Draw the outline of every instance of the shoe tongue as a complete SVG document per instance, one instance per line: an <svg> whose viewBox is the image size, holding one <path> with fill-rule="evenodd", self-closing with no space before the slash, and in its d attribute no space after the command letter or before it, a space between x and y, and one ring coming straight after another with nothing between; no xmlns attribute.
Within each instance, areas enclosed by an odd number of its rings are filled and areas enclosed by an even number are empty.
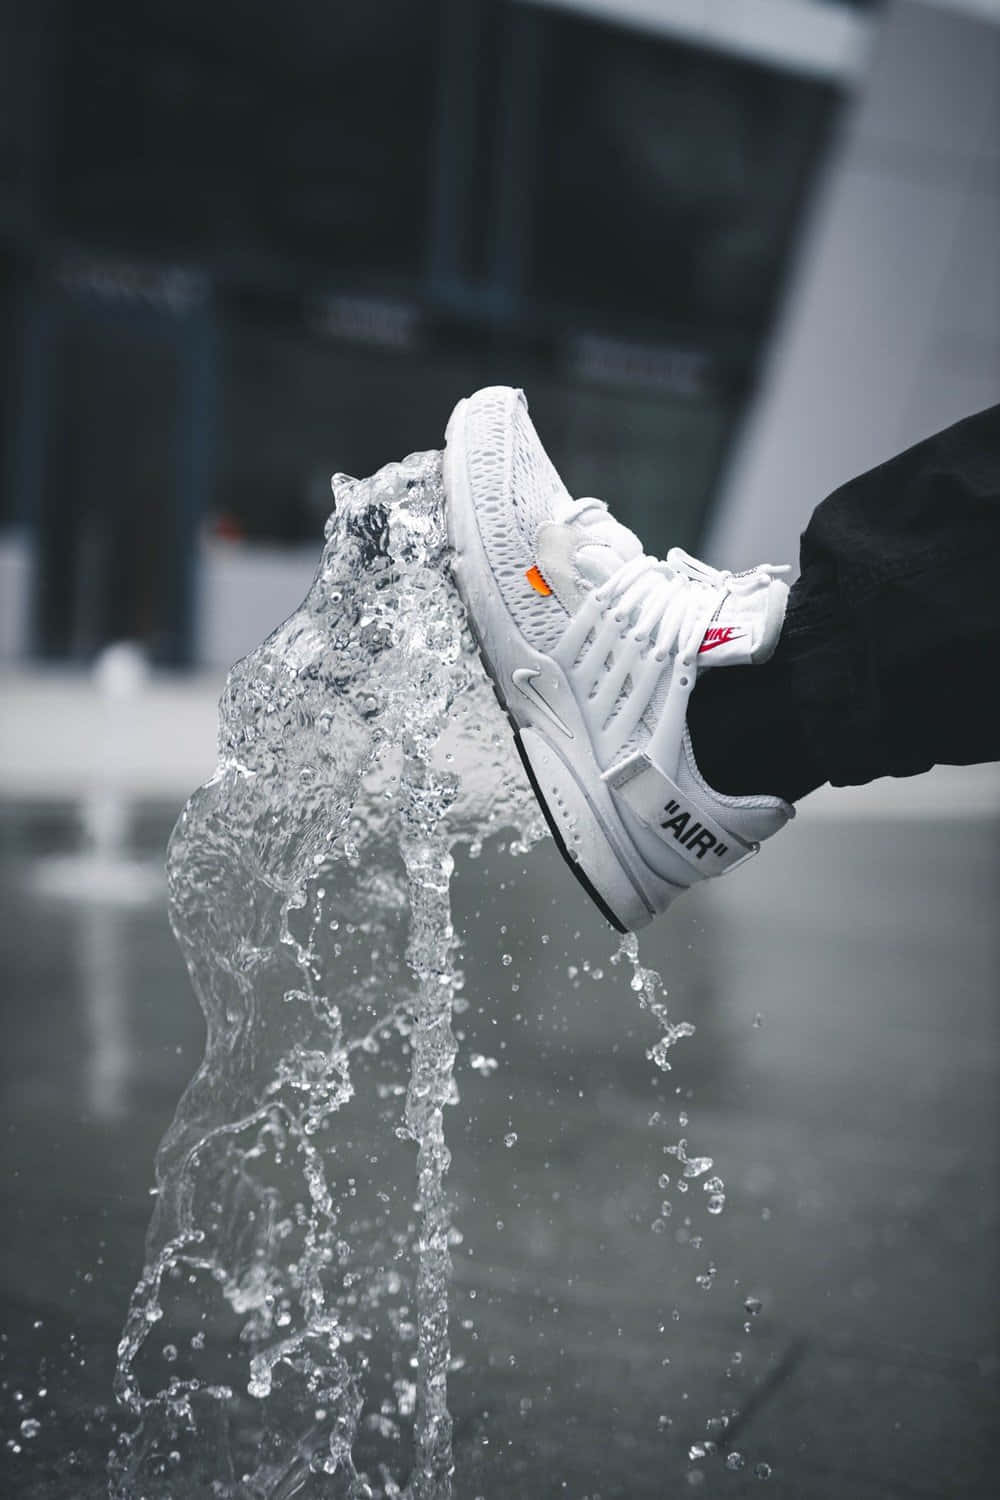
<svg viewBox="0 0 1000 1500"><path fill-rule="evenodd" d="M581 576L594 586L602 584L625 563L640 555L643 549L639 539L626 527L614 519L602 504L594 502L582 511L575 511L566 516L566 524L580 535L573 558Z"/></svg>
<svg viewBox="0 0 1000 1500"><path fill-rule="evenodd" d="M748 665L764 662L772 655L781 632L788 593L787 585L780 579L772 579L766 588L762 587L747 593L728 593L704 635L698 651L697 663L699 672L710 668L733 665Z"/></svg>

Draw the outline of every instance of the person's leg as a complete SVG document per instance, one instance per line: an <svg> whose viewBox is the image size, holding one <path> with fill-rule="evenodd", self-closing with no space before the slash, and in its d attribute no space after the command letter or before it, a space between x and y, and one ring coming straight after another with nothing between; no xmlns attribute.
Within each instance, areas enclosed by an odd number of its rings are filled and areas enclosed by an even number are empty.
<svg viewBox="0 0 1000 1500"><path fill-rule="evenodd" d="M999 405L942 432L845 485L817 507L801 540L801 577L794 584L780 641L769 663L702 674L689 705L688 722L699 770L716 791L733 795L771 792L793 802L821 784L857 785L885 775L910 776L938 763L965 764L1000 759L1000 410Z"/></svg>

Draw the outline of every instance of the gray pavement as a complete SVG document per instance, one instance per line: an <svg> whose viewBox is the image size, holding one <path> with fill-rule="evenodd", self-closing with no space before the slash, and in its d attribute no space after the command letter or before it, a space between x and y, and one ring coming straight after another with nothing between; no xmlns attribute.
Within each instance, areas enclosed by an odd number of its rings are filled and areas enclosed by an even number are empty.
<svg viewBox="0 0 1000 1500"><path fill-rule="evenodd" d="M460 1101L448 1118L457 1227L453 1331L457 1496L639 1500L673 1495L875 1499L995 1495L1000 1376L998 1046L998 832L995 819L810 819L807 805L797 825L742 873L681 903L641 944L642 960L663 970L673 1015L697 1023L696 1035L675 1048L673 1072L659 1075L644 1056L658 1032L609 958L616 943L548 846L519 861L496 849L458 864L454 908L466 937L469 1009L461 1018ZM108 1410L115 1341L141 1254L154 1148L201 1053L201 1020L152 879L105 880L102 900L78 899L78 824L70 808L8 804L0 810L5 1166L2 1194L2 1435L3 1495L96 1497L115 1417ZM714 1218L696 1180L658 1234L659 1174L677 1169L664 1147L683 1135L726 1181L726 1211ZM132 828L132 857L154 859L170 823L166 811L144 808ZM692 1463L688 1450L709 1437L719 1450ZM475 1052L498 1060L488 1077L469 1066ZM41 1421L36 1438L18 1438L21 1421Z"/></svg>

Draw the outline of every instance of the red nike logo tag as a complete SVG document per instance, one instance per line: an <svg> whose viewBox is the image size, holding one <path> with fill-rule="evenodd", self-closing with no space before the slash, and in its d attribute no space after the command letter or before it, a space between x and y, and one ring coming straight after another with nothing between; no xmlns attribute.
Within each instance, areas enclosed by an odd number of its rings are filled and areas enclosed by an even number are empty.
<svg viewBox="0 0 1000 1500"><path fill-rule="evenodd" d="M735 639L739 639L744 633L733 627L709 627L706 631L698 654L702 654L719 646L726 644Z"/></svg>

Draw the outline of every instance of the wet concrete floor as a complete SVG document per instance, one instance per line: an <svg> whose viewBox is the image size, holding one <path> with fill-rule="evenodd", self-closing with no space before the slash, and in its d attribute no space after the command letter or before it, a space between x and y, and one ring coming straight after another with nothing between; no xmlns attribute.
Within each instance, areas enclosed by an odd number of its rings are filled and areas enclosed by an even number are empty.
<svg viewBox="0 0 1000 1500"><path fill-rule="evenodd" d="M998 1492L1000 1175L999 832L993 820L809 820L807 805L797 825L743 872L681 902L642 942L642 959L663 969L673 1015L697 1024L663 1076L644 1057L658 1030L638 1009L625 968L608 963L616 942L548 847L519 862L498 851L458 864L455 917L467 937L470 1010L461 1018L460 1101L448 1117L457 1226L453 1343L465 1366L451 1377L459 1499L641 1500L686 1495L812 1500L991 1496ZM165 808L133 812L125 875L79 864L80 820L70 807L0 807L0 881L4 1043L0 1059L6 1128L2 1221L0 1496L100 1495L115 1348L128 1295L141 1263L154 1149L201 1054L202 1021L169 930L155 868L172 818ZM683 1136L726 1182L725 1212L712 1217L698 1179L658 1231L661 1173L677 1171L663 1147ZM497 1059L488 1077L469 1066L473 1053ZM689 1450L709 1437L719 1451L692 1461Z"/></svg>

